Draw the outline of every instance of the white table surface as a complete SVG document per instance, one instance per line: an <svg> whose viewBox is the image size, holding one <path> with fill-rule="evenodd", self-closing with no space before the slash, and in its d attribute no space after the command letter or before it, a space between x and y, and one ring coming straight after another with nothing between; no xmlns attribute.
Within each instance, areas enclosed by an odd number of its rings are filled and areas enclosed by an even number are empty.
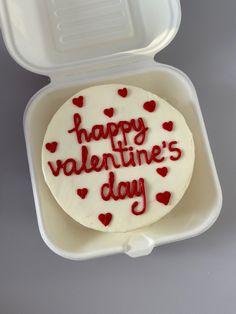
<svg viewBox="0 0 236 314"><path fill-rule="evenodd" d="M236 0L208 0L202 1L182 0L183 19L179 33L172 43L157 56L157 61L173 65L189 75L197 90L211 145L223 190L224 203L221 215L213 227L202 236L157 248L147 257L132 259L124 255L114 256L82 262L68 261L56 255L49 250L41 239L38 229L28 168L22 124L23 113L27 102L32 95L48 82L48 78L28 72L15 63L7 53L2 40L0 40L0 170L0 314L143 314L236 314L235 288L236 282L236 122Z"/></svg>

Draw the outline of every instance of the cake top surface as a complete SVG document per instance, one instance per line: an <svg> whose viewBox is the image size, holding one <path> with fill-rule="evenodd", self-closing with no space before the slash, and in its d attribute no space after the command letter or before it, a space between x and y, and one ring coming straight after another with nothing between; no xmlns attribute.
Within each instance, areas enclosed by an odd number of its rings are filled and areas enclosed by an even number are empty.
<svg viewBox="0 0 236 314"><path fill-rule="evenodd" d="M138 87L116 84L110 84L91 87L80 91L63 104L50 121L44 139L42 149L42 167L45 180L55 199L66 213L84 226L101 231L116 232L124 232L133 230L155 222L171 211L181 199L187 188L191 179L194 163L194 142L190 131L182 114L160 97Z"/></svg>

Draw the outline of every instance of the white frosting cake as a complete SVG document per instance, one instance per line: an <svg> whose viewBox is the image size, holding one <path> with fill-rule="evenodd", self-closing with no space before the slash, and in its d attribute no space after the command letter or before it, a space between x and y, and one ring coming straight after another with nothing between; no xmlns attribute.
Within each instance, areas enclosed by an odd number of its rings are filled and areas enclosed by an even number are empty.
<svg viewBox="0 0 236 314"><path fill-rule="evenodd" d="M48 126L44 139L42 150L42 167L45 180L52 194L63 210L75 220L86 227L102 231L115 232L124 232L132 230L154 223L172 210L180 200L185 192L190 182L194 165L194 142L190 131L182 114L164 100L156 95L137 87L112 84L91 87L80 91L62 105L53 117Z"/></svg>

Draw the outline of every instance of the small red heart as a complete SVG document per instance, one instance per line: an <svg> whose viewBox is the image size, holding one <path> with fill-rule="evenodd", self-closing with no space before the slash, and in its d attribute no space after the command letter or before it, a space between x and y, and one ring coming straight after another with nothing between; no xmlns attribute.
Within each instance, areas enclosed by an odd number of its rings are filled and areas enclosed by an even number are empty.
<svg viewBox="0 0 236 314"><path fill-rule="evenodd" d="M112 218L112 214L111 213L108 213L104 214L100 214L99 213L98 218L100 221L104 226L108 226Z"/></svg>
<svg viewBox="0 0 236 314"><path fill-rule="evenodd" d="M168 168L166 167L162 167L164 168L158 168L156 169L157 173L163 177L167 177L166 176L168 172Z"/></svg>
<svg viewBox="0 0 236 314"><path fill-rule="evenodd" d="M171 195L171 193L167 191L164 191L166 192L156 194L156 200L159 202L165 204L163 205L168 205Z"/></svg>
<svg viewBox="0 0 236 314"><path fill-rule="evenodd" d="M118 89L118 93L120 96L125 98L127 96L128 92L127 88L122 88L124 89Z"/></svg>
<svg viewBox="0 0 236 314"><path fill-rule="evenodd" d="M143 108L149 112L153 112L155 110L156 106L156 102L153 100L149 100L151 101L148 101L143 104Z"/></svg>
<svg viewBox="0 0 236 314"><path fill-rule="evenodd" d="M52 143L48 143L45 145L46 149L52 153L54 153L56 151L58 143L56 142L50 142Z"/></svg>
<svg viewBox="0 0 236 314"><path fill-rule="evenodd" d="M164 122L162 125L163 129L164 129L170 132L171 131L173 130L173 122L171 121L167 122Z"/></svg>
<svg viewBox="0 0 236 314"><path fill-rule="evenodd" d="M104 114L109 117L111 118L112 117L114 113L114 109L112 108L106 108L108 109L104 109Z"/></svg>
<svg viewBox="0 0 236 314"><path fill-rule="evenodd" d="M85 198L88 192L88 189L87 188L83 188L81 189L77 189L77 195L81 197L82 199L86 199Z"/></svg>
<svg viewBox="0 0 236 314"><path fill-rule="evenodd" d="M83 107L84 101L84 97L82 96L78 96L80 97L74 98L72 99L72 103L75 105L79 107Z"/></svg>

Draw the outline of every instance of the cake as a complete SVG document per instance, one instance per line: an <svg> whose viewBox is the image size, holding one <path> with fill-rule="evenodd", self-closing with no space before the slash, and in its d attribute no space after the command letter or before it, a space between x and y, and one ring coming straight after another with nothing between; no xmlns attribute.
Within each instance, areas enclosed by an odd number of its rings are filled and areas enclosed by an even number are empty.
<svg viewBox="0 0 236 314"><path fill-rule="evenodd" d="M190 183L195 160L193 136L182 114L166 101L154 94L137 87L117 84L110 84L90 87L80 91L65 102L53 116L46 131L42 147L42 168L45 180L53 196L62 209L77 222L89 228L105 232L125 232L134 230L156 222L170 212L180 201Z"/></svg>

